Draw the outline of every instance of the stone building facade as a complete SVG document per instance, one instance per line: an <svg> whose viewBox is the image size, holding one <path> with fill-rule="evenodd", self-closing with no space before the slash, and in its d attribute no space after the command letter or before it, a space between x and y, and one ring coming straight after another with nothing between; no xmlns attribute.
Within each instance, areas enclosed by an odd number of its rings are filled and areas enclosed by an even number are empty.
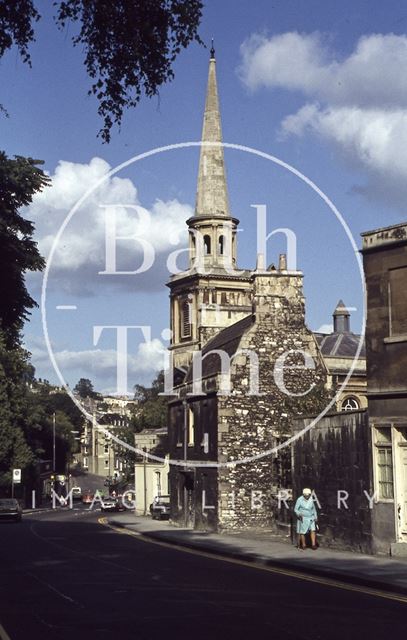
<svg viewBox="0 0 407 640"><path fill-rule="evenodd" d="M146 429L134 435L134 443L135 447L139 452L143 451L147 454L152 454L155 458L148 455L143 455L137 454L134 466L135 504L136 504L135 511L137 515L147 515L151 504L156 496L168 496L168 479L169 471L167 435L167 428L160 428L156 429Z"/></svg>
<svg viewBox="0 0 407 640"><path fill-rule="evenodd" d="M172 336L170 352L177 385L169 406L170 491L173 522L205 530L215 530L272 527L275 520L275 500L279 488L291 484L289 447L281 447L291 434L292 417L321 411L332 398L333 380L318 344L319 337L306 326L302 271L288 270L286 255L280 255L277 268L273 265L267 268L262 255L258 256L256 270L237 269L237 232L239 221L230 214L223 152L214 53L212 49L210 63L198 176L195 215L188 220L190 261L188 270L173 276L169 280ZM351 343L353 334L349 334L344 342Z"/></svg>
<svg viewBox="0 0 407 640"><path fill-rule="evenodd" d="M341 299L333 312L333 330L330 334L314 333L328 372L328 386L336 396L336 411L348 411L367 407L366 353L363 336L351 332L350 311ZM351 377L346 381L350 371L352 371Z"/></svg>
<svg viewBox="0 0 407 640"><path fill-rule="evenodd" d="M313 487L321 504L321 532L323 543L373 553L382 553L407 556L407 283L407 223L363 233L363 256L367 295L366 351L368 410L342 412L327 416L293 444L293 486L297 494L305 484ZM338 507L337 493L340 489L348 495L348 509ZM301 431L311 422L311 418L301 418L294 423L294 433Z"/></svg>
<svg viewBox="0 0 407 640"><path fill-rule="evenodd" d="M362 250L367 292L367 316L366 339L369 418L373 445L373 465L374 485L377 496L374 513L373 530L377 546L388 551L390 545L392 553L407 554L407 222L362 234L363 240Z"/></svg>

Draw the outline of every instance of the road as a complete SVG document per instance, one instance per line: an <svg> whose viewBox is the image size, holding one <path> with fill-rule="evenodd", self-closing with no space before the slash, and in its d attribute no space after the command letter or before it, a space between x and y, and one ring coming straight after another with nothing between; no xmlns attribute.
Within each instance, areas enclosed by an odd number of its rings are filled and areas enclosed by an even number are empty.
<svg viewBox="0 0 407 640"><path fill-rule="evenodd" d="M157 545L140 538L113 531L98 522L101 513L89 513L80 507L73 511L59 509L53 512L25 515L22 524L0 522L0 637L15 640L38 640L126 639L149 640L167 638L216 640L227 638L251 640L257 638L297 640L351 640L363 637L375 640L404 637L407 605L396 601L310 582L283 575Z"/></svg>

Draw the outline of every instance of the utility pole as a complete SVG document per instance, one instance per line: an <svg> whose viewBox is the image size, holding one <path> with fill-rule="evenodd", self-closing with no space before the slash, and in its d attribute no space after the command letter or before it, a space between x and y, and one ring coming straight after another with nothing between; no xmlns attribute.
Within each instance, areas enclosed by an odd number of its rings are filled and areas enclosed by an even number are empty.
<svg viewBox="0 0 407 640"><path fill-rule="evenodd" d="M147 448L143 447L144 454L143 459L143 466L144 488L144 516L148 515L147 514L147 454L146 456Z"/></svg>
<svg viewBox="0 0 407 640"><path fill-rule="evenodd" d="M55 474L56 468L56 415L54 411L53 416L53 471Z"/></svg>

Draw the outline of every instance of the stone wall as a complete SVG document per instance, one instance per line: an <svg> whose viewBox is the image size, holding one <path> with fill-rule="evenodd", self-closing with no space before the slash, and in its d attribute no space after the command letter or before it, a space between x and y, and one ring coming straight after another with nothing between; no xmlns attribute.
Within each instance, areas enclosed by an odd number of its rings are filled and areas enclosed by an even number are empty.
<svg viewBox="0 0 407 640"><path fill-rule="evenodd" d="M236 461L235 467L224 467L219 470L219 529L267 528L274 527L276 494L285 481L284 463L287 459L287 450L273 454L270 450L289 436L292 417L323 408L329 399L323 385L326 381L326 371L311 331L306 327L301 274L285 275L267 272L254 276L255 322L243 336L238 349L249 350L257 354L259 367L259 395L250 395L250 370L248 357L244 354L237 355L233 361L232 370L232 394L218 397L218 450L220 462ZM277 363L279 358L290 350L294 351L287 360L284 378L285 392L276 383L279 369ZM297 350L306 351L312 358L314 368L304 368L304 357Z"/></svg>
<svg viewBox="0 0 407 640"><path fill-rule="evenodd" d="M369 507L369 501L364 491L373 497L373 485L370 429L366 410L335 413L326 416L293 443L293 480L294 498L301 494L303 487L310 487L314 490L320 504L319 515L321 545L350 549L371 554L374 548L372 537L372 511ZM312 418L304 418L294 421L294 433L298 433L312 423ZM343 504L338 505L338 494L340 490L348 493L347 510Z"/></svg>

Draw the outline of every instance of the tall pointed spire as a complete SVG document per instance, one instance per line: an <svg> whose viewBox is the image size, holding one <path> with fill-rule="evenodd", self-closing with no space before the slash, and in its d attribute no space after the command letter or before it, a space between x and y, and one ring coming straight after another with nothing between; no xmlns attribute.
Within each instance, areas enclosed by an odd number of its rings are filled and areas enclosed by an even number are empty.
<svg viewBox="0 0 407 640"><path fill-rule="evenodd" d="M229 208L225 169L223 147L218 144L222 142L221 122L217 86L215 53L212 39L212 46L210 55L208 81L202 135L202 143L218 143L214 145L206 144L201 146L199 168L195 215L216 216L222 216L229 217Z"/></svg>

